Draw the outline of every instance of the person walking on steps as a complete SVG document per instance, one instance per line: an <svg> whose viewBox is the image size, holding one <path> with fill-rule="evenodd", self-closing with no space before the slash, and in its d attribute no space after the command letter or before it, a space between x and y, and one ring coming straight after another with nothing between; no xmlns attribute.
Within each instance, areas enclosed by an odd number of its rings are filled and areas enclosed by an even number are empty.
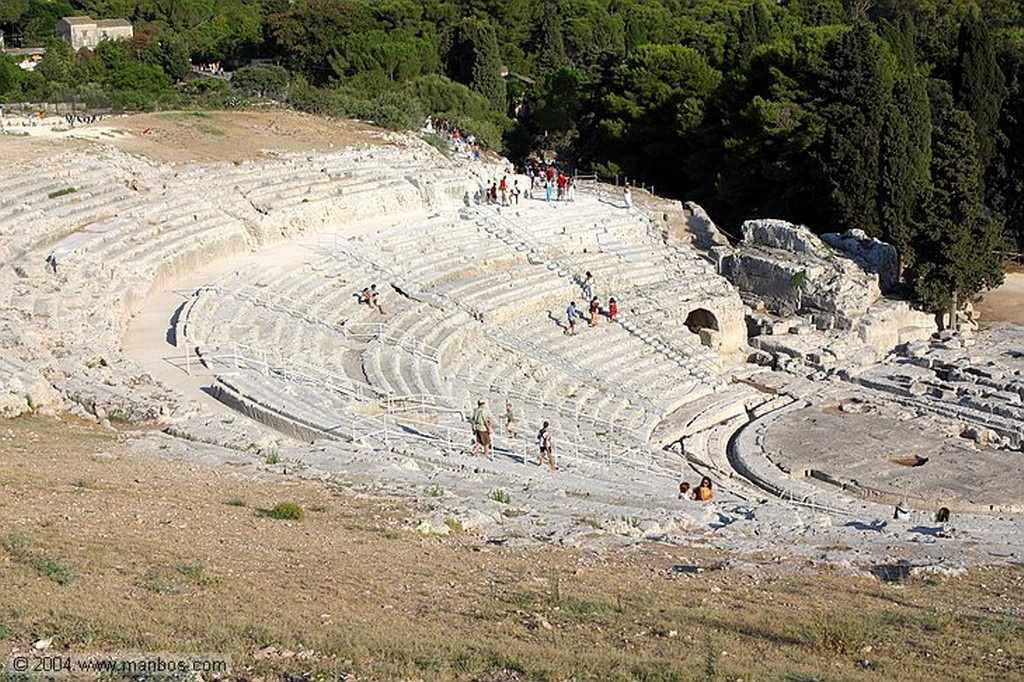
<svg viewBox="0 0 1024 682"><path fill-rule="evenodd" d="M486 411L486 402L482 399L478 401L476 410L473 413L471 419L474 436L474 443L471 449L471 456L476 456L477 448L482 446L484 456L489 460L492 460L491 446L492 422Z"/></svg>
<svg viewBox="0 0 1024 682"><path fill-rule="evenodd" d="M576 307L575 301L572 301L569 305L566 310L567 328L564 334L572 335L576 335L576 323L579 313Z"/></svg>
<svg viewBox="0 0 1024 682"><path fill-rule="evenodd" d="M539 455L538 466L543 466L546 459L552 471L558 470L553 455L553 436L549 426L549 422L545 421L537 435L537 440Z"/></svg>
<svg viewBox="0 0 1024 682"><path fill-rule="evenodd" d="M513 438L517 438L517 427L512 405L511 402L507 401L505 407L505 414L504 416L506 424L506 431L507 435Z"/></svg>
<svg viewBox="0 0 1024 682"><path fill-rule="evenodd" d="M590 271L586 271L585 276L580 286L584 300L589 301L595 296L595 279Z"/></svg>

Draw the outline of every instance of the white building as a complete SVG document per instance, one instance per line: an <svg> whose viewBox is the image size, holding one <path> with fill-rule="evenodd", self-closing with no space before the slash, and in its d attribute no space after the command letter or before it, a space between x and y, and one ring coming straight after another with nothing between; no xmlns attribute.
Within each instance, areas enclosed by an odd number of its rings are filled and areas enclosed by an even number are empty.
<svg viewBox="0 0 1024 682"><path fill-rule="evenodd" d="M106 19L94 20L87 16L62 17L57 23L56 28L57 35L69 43L75 52L83 48L94 49L102 40L111 39L131 39L133 35L133 27L129 21L122 19Z"/></svg>

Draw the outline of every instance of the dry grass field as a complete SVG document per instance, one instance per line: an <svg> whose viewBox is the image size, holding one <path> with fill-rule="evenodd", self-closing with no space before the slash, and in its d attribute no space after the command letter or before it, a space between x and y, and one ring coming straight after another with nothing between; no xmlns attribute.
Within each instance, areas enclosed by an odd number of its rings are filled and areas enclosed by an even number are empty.
<svg viewBox="0 0 1024 682"><path fill-rule="evenodd" d="M910 578L897 582L807 565L776 565L771 556L725 556L702 549L654 544L567 549L535 542L491 546L468 532L438 538L415 531L415 507L430 491L411 490L404 500L386 500L284 473L279 466L258 468L240 452L236 464L200 464L187 445L158 434L116 433L69 421L30 417L0 423L0 661L42 639L53 638L48 652L218 652L232 656L231 679L416 680L1024 680L1024 572L1018 569L977 569L958 577ZM302 506L304 519L277 519L271 510L282 501ZM38 679L20 677L8 667L0 679Z"/></svg>

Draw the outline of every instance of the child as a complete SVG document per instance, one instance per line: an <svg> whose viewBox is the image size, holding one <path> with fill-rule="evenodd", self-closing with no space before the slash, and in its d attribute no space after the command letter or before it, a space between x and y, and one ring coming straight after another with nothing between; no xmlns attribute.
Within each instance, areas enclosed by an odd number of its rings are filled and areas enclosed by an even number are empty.
<svg viewBox="0 0 1024 682"><path fill-rule="evenodd" d="M617 318L617 303L614 297L610 297L608 305L608 315L610 322L616 322Z"/></svg>
<svg viewBox="0 0 1024 682"><path fill-rule="evenodd" d="M687 481L682 481L679 486L679 490L678 499L683 500L688 499L688 494L690 489L690 485Z"/></svg>

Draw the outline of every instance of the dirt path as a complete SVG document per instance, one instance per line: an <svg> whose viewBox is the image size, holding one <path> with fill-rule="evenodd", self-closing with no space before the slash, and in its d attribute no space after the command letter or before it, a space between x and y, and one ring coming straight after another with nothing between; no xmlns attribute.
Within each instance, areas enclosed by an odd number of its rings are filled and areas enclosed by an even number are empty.
<svg viewBox="0 0 1024 682"><path fill-rule="evenodd" d="M264 111L212 111L164 112L134 115L109 116L93 124L69 127L61 117L34 120L31 126L9 126L10 135L0 136L0 158L13 161L37 158L48 151L65 149L70 145L96 143L109 144L126 152L169 163L181 163L195 161L239 161L260 156L267 150L287 152L292 151L337 149L349 145L381 141L382 131L355 121L336 121L291 111L268 110Z"/></svg>
<svg viewBox="0 0 1024 682"><path fill-rule="evenodd" d="M976 308L981 314L981 327L1007 323L1016 324L1024 324L1024 272L1007 272L1003 285L996 289L985 293L980 303L976 304Z"/></svg>

